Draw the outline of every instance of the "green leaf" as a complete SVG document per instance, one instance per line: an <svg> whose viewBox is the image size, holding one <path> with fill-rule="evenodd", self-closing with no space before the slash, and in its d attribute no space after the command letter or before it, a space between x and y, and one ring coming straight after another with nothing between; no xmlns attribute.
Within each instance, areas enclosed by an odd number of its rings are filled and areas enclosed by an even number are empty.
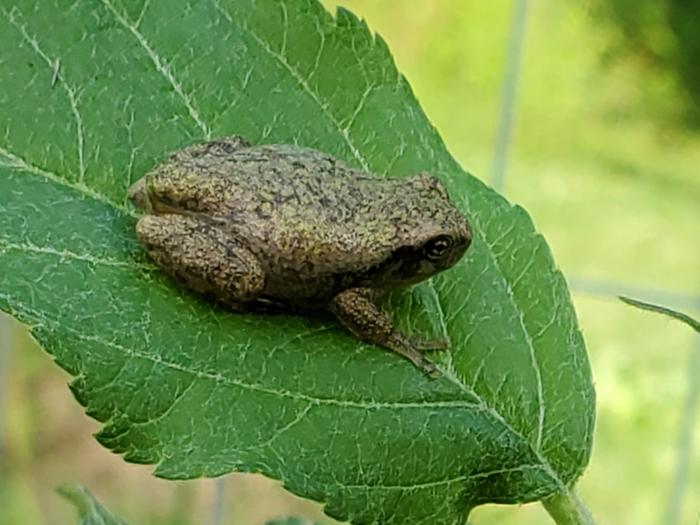
<svg viewBox="0 0 700 525"><path fill-rule="evenodd" d="M691 327L695 331L700 333L700 321L697 320L688 315L663 306L658 305L623 296L618 298L625 303L638 308L668 316L684 323Z"/></svg>
<svg viewBox="0 0 700 525"><path fill-rule="evenodd" d="M65 485L57 489L57 492L63 496L75 506L80 520L80 525L126 525L126 523L113 515L103 507L87 488L81 485Z"/></svg>
<svg viewBox="0 0 700 525"><path fill-rule="evenodd" d="M36 339L74 379L70 388L91 417L105 423L96 438L128 461L154 464L157 476L178 479L220 475L230 471L259 472L281 481L293 492L325 503L329 515L358 522L456 524L476 505L487 502L513 503L536 500L562 490L580 475L589 459L594 418L594 393L586 353L565 281L554 265L549 249L524 210L513 206L459 167L418 105L407 82L396 69L385 43L345 9L332 18L315 0L174 0L167 2L136 0L27 0L1 13L0 147L0 307L27 324ZM296 143L324 150L360 167L397 178L426 169L441 178L475 227L475 242L459 266L391 300L402 326L439 331L451 339L451 350L436 355L445 377L433 381L395 354L358 342L326 314L309 317L242 315L216 309L171 281L148 260L134 235L135 213L126 203L126 188L172 150L196 141L239 133L255 143Z"/></svg>

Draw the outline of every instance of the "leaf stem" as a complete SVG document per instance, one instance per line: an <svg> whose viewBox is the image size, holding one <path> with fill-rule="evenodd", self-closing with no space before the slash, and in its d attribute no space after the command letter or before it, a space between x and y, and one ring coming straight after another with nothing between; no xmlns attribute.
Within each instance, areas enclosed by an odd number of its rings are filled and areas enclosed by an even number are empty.
<svg viewBox="0 0 700 525"><path fill-rule="evenodd" d="M696 332L700 333L700 321L697 320L686 314L671 309L666 307L642 301L624 296L619 296L619 299L625 303L638 308L649 311L662 314L670 317L685 323L695 330Z"/></svg>
<svg viewBox="0 0 700 525"><path fill-rule="evenodd" d="M542 503L544 507L553 519L557 525L595 525L595 522L590 512L572 489L566 489L566 491L555 494L543 500Z"/></svg>

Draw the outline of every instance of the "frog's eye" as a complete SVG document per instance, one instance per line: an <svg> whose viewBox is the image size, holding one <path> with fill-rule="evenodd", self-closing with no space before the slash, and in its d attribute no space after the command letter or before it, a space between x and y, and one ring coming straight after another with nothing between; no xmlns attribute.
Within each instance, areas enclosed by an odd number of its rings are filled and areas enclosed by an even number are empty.
<svg viewBox="0 0 700 525"><path fill-rule="evenodd" d="M446 235L440 235L427 242L424 247L424 252L427 258L434 260L442 258L449 250L452 246L453 242L452 238Z"/></svg>

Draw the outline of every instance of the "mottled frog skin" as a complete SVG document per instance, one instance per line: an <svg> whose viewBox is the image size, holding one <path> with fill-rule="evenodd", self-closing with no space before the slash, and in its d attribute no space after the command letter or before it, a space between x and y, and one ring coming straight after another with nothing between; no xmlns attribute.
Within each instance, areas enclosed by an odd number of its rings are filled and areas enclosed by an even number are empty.
<svg viewBox="0 0 700 525"><path fill-rule="evenodd" d="M145 212L136 225L137 235L157 264L196 291L212 297L238 311L249 311L329 309L355 336L398 352L433 377L440 373L418 350L446 347L444 341L422 341L395 331L389 316L375 305L376 296L389 289L414 284L452 266L461 258L471 241L471 230L465 217L453 206L443 185L427 172L403 179L390 179L354 169L325 153L292 145L250 145L244 138L235 136L188 147L173 154L130 188L129 195L134 204Z"/></svg>

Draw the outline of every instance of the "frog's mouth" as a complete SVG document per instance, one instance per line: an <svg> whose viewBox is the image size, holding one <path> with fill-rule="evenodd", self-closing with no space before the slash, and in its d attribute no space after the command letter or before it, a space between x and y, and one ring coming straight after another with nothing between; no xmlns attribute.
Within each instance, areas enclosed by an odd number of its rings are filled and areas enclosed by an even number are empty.
<svg viewBox="0 0 700 525"><path fill-rule="evenodd" d="M416 284L429 278L440 270L436 269L433 263L424 258L421 250L410 246L405 246L396 250L385 260L368 272L372 276L369 280L371 285L389 288L399 288Z"/></svg>

